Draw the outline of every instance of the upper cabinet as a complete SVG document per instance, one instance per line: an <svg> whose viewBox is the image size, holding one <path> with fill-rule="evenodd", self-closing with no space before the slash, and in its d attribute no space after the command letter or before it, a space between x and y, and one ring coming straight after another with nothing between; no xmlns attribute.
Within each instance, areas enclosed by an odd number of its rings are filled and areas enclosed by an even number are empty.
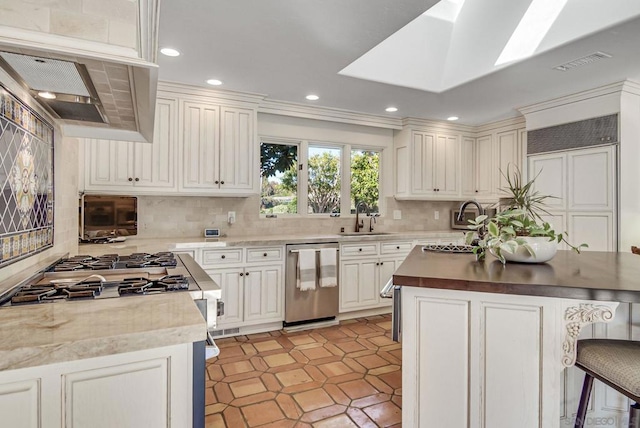
<svg viewBox="0 0 640 428"><path fill-rule="evenodd" d="M462 143L462 166L461 170L462 182L462 196L466 198L490 198L494 195L493 158L493 140L492 135L485 135L477 138L465 137Z"/></svg>
<svg viewBox="0 0 640 428"><path fill-rule="evenodd" d="M140 193L175 192L177 188L176 172L177 160L176 134L177 130L176 105L176 99L158 98L156 103L154 139L152 144L147 143L92 139L86 140L84 149L85 157L85 190L112 193L119 193L123 192L127 194Z"/></svg>
<svg viewBox="0 0 640 428"><path fill-rule="evenodd" d="M477 199L482 202L493 202L499 198L499 189L505 185L501 171L506 173L508 165L511 172L515 167L522 169L526 133L521 122L509 121L505 123L491 124L476 128L453 126L449 129L436 128L437 124L428 123L423 126L408 125L394 136L395 172L395 198L401 200L450 200Z"/></svg>
<svg viewBox="0 0 640 428"><path fill-rule="evenodd" d="M256 112L252 109L227 107L216 105L184 101L182 109L182 177L180 189L186 192L212 194L257 193L255 186L256 176L258 169L257 161L258 151L255 133Z"/></svg>
<svg viewBox="0 0 640 428"><path fill-rule="evenodd" d="M458 136L428 132L410 131L409 141L401 141L396 146L396 198L417 199L423 198L436 199L445 199L458 196L460 191L459 166L460 142Z"/></svg>
<svg viewBox="0 0 640 428"><path fill-rule="evenodd" d="M164 93L157 99L153 144L90 139L84 142L84 190L88 192L141 194L232 196L247 196L259 193L258 170L259 150L256 131L257 109L246 102L234 106L229 100L203 96L187 89L182 93L172 86L173 91Z"/></svg>

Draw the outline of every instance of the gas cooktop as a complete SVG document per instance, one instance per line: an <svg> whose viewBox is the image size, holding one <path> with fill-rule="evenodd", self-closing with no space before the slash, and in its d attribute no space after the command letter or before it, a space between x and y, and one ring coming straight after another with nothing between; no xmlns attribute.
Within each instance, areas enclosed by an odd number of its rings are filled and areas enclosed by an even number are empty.
<svg viewBox="0 0 640 428"><path fill-rule="evenodd" d="M63 259L50 269L55 272L86 270L103 270L150 267L158 266L163 267L172 267L177 265L177 261L173 253L169 252L161 252L153 254L143 253L135 253L128 255L121 256L117 254L108 254L96 257L85 255L79 255Z"/></svg>
<svg viewBox="0 0 640 428"><path fill-rule="evenodd" d="M197 284L192 281L188 272L180 261L170 252L150 253L137 253L126 255L109 254L97 257L82 255L60 259L43 272L12 290L9 294L2 296L0 305L17 305L50 303L54 302L109 298L125 296L142 296L169 292L190 291L196 292L200 290Z"/></svg>

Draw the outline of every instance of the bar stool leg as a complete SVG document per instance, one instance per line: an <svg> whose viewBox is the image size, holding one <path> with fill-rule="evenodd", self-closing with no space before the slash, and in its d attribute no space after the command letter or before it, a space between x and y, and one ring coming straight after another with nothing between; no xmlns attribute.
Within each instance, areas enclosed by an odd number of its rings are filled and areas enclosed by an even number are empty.
<svg viewBox="0 0 640 428"><path fill-rule="evenodd" d="M574 428L583 428L586 417L587 408L593 385L594 378L586 372L585 376L579 404L576 416Z"/></svg>
<svg viewBox="0 0 640 428"><path fill-rule="evenodd" d="M635 403L630 406L629 417L629 428L640 428L640 405L637 403Z"/></svg>

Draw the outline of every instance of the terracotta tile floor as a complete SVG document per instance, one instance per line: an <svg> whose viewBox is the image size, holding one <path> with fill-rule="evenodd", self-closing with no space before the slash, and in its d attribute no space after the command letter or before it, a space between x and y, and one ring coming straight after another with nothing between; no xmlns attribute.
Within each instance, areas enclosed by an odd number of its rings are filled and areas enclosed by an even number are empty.
<svg viewBox="0 0 640 428"><path fill-rule="evenodd" d="M207 362L206 427L322 427L401 427L401 345L390 340L391 316L379 316L346 321L337 326L292 333L280 331L215 340L220 349L220 356Z"/></svg>

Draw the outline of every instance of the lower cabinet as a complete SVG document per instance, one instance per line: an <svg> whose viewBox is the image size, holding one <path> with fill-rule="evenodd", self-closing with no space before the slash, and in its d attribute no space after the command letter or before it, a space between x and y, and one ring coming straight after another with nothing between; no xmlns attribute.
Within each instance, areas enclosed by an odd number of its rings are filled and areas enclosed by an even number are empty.
<svg viewBox="0 0 640 428"><path fill-rule="evenodd" d="M411 241L376 243L371 241L354 244L350 243L341 245L340 280L340 299L339 312L342 313L365 309L370 309L388 306L392 305L392 300L381 298L379 294L384 285L391 279L393 272L397 269L413 246Z"/></svg>
<svg viewBox="0 0 640 428"><path fill-rule="evenodd" d="M283 266L256 266L258 267L215 269L206 270L212 279L221 287L224 306L224 315L218 317L218 329L238 327L248 324L283 320Z"/></svg>
<svg viewBox="0 0 640 428"><path fill-rule="evenodd" d="M208 274L221 288L224 305L224 315L218 317L218 324L216 330L221 330L275 322L284 321L284 247L244 248L236 247L224 249L204 249L201 264Z"/></svg>
<svg viewBox="0 0 640 428"><path fill-rule="evenodd" d="M0 425L13 428L110 427L177 427L192 426L192 343L94 358L0 372L0 412L2 419Z"/></svg>

